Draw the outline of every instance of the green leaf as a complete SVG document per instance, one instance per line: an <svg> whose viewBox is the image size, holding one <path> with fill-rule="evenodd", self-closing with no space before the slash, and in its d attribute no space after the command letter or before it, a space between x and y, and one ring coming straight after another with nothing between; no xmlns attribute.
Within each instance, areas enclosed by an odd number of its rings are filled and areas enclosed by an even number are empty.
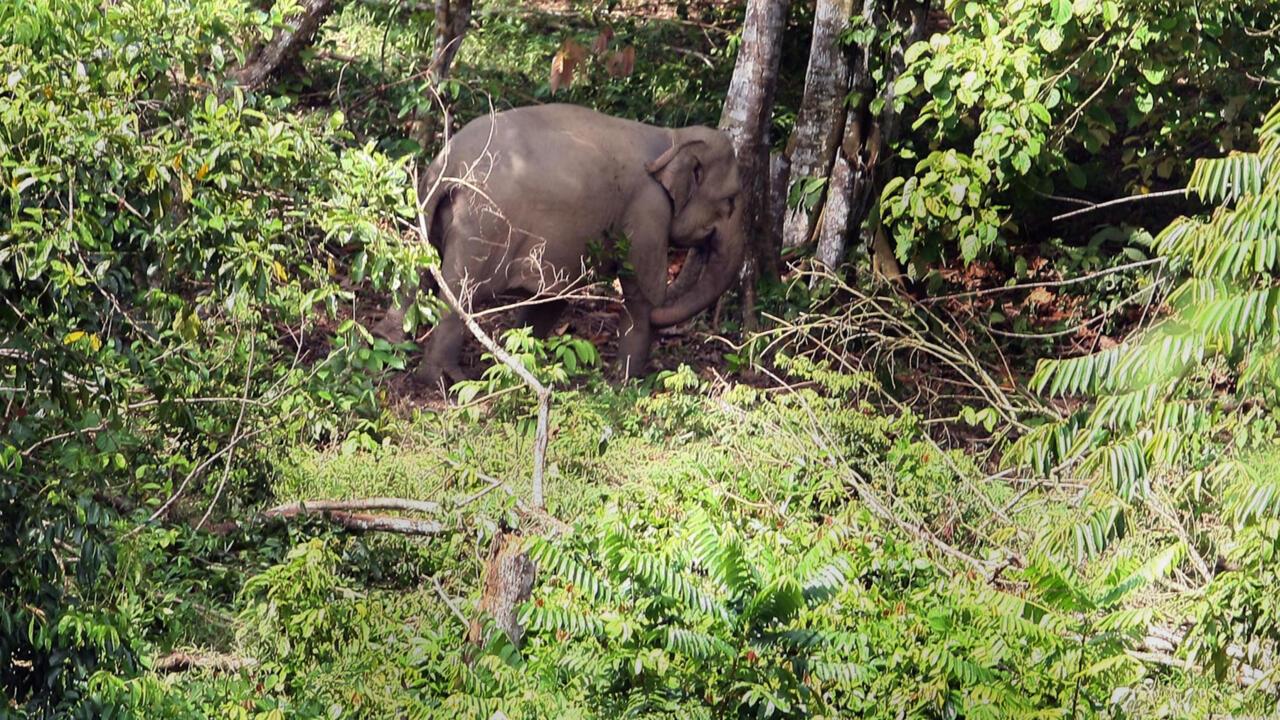
<svg viewBox="0 0 1280 720"><path fill-rule="evenodd" d="M1052 18L1054 23L1059 26L1064 25L1072 19L1073 15L1073 11L1072 0L1052 0L1051 4Z"/></svg>
<svg viewBox="0 0 1280 720"><path fill-rule="evenodd" d="M1028 106L1031 113L1045 125L1052 125L1052 118L1047 108L1039 102L1032 101Z"/></svg>
<svg viewBox="0 0 1280 720"><path fill-rule="evenodd" d="M1037 39L1042 48L1047 52L1052 53L1056 51L1062 46L1064 39L1061 29L1056 26L1049 26L1042 29L1037 35Z"/></svg>

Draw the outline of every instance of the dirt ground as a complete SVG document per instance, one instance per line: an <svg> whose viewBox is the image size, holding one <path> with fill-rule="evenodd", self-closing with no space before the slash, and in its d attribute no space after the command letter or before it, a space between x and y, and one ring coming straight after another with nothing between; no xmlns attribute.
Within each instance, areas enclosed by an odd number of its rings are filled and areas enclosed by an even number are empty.
<svg viewBox="0 0 1280 720"><path fill-rule="evenodd" d="M711 368L722 368L724 354L733 350L725 339L711 330L711 310L690 321L655 332L649 372L675 369L685 363L701 375L708 375ZM553 334L568 334L590 341L598 350L602 368L608 377L615 377L619 327L623 313L622 297L608 284L602 283L592 289L592 294L609 298L571 301ZM384 385L389 395L413 407L441 407L449 403L438 387L430 386L416 377L412 371L419 357L418 351L409 356L409 371L392 375ZM463 348L461 362L463 369L477 377L485 368L480 356L485 352L477 340L469 336ZM515 324L515 311L483 315L479 324L495 339ZM369 307L361 322L371 326L381 314L381 308ZM419 348L425 347L433 328L425 328L415 337Z"/></svg>

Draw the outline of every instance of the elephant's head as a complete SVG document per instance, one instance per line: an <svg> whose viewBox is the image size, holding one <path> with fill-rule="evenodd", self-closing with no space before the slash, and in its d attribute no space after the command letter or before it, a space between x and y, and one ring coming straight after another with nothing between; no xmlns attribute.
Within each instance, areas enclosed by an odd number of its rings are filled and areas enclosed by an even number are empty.
<svg viewBox="0 0 1280 720"><path fill-rule="evenodd" d="M742 184L732 143L726 133L706 127L691 127L673 131L673 146L648 165L647 169L664 188L671 200L673 212L669 238L674 246L691 248L703 256L701 276L688 292L653 310L650 321L659 327L683 322L712 304L732 283L741 267L745 241L745 227L742 215Z"/></svg>

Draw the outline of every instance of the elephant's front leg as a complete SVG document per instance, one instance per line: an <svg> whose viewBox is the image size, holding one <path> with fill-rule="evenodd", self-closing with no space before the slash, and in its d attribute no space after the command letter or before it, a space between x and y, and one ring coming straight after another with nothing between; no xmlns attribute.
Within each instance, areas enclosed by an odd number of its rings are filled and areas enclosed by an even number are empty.
<svg viewBox="0 0 1280 720"><path fill-rule="evenodd" d="M625 278L621 282L625 299L624 311L621 321L618 354L619 368L624 379L641 377L645 376L652 340L652 328L649 316L653 306L643 295L635 281Z"/></svg>
<svg viewBox="0 0 1280 720"><path fill-rule="evenodd" d="M623 225L627 246L628 267L620 276L625 302L619 346L619 361L625 379L645 376L653 335L650 316L652 309L664 303L667 287L667 253L672 209L665 193L657 183L650 183L638 192L627 212Z"/></svg>

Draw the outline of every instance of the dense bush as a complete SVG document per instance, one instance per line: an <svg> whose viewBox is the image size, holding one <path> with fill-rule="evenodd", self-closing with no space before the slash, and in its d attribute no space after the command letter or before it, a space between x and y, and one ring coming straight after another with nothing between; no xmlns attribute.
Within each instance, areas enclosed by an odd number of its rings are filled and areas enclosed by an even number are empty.
<svg viewBox="0 0 1280 720"><path fill-rule="evenodd" d="M895 238L900 259L917 256L927 263L942 257L961 257L965 261L1036 238L1028 229L1044 227L1043 216L1063 207L1050 201L1055 196L1077 194L1096 201L1184 183L1190 166L1187 152L1228 151L1249 145L1252 121L1275 101L1280 60L1268 31L1277 21L1274 5L1264 0L1167 3L1144 0L1028 0L1013 2L954 0L944 4L956 26L906 50L907 71L896 83L897 95L913 108L914 124L923 135L904 144L903 155L917 158L916 170L885 186L883 215Z"/></svg>
<svg viewBox="0 0 1280 720"><path fill-rule="evenodd" d="M340 439L377 411L373 379L384 369L371 360L370 339L348 320L354 293L338 281L347 272L388 288L411 277L426 255L400 242L395 220L411 213L405 170L370 149L351 146L337 113L290 113L287 100L245 94L224 82L222 72L258 30L259 15L243 3L215 0L179 4L134 0L103 5L85 0L33 0L0 7L0 182L6 193L0 204L0 401L6 405L0 444L5 479L0 656L5 694L40 711L99 717L111 702L110 676L128 677L135 669L141 642L126 579L113 579L115 514L143 498L137 517L194 517L252 502L269 463L262 449L283 438Z"/></svg>

